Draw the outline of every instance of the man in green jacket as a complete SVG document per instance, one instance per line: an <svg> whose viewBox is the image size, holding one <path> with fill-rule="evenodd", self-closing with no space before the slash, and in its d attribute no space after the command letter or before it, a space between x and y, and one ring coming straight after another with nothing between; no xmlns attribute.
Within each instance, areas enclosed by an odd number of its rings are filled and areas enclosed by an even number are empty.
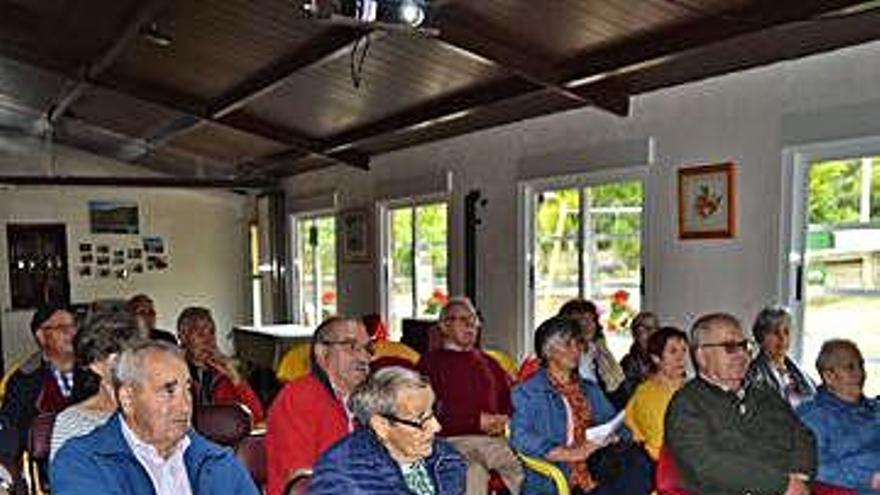
<svg viewBox="0 0 880 495"><path fill-rule="evenodd" d="M665 441L681 473L683 487L695 494L728 495L809 495L809 481L816 471L816 450L814 436L799 420L786 402L777 393L758 385L749 385L745 380L750 358L750 343L745 337L739 322L734 316L722 312L700 317L691 328L691 354L698 371L698 377L687 384L674 395L665 417Z"/></svg>

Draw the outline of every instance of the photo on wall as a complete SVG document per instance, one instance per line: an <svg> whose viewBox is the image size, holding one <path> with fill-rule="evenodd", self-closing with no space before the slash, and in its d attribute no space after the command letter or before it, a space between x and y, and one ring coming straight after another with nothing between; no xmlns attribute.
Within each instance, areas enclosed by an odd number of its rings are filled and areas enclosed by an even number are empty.
<svg viewBox="0 0 880 495"><path fill-rule="evenodd" d="M90 225L91 234L139 234L139 216L137 204L133 202L93 200L88 202Z"/></svg>

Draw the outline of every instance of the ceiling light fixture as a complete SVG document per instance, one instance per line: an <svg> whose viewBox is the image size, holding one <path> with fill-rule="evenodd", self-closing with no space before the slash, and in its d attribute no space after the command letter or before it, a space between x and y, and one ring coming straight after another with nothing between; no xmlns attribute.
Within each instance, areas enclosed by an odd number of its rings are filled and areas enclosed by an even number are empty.
<svg viewBox="0 0 880 495"><path fill-rule="evenodd" d="M306 0L303 5L304 11L308 17L321 21L325 21L336 25L347 25L371 29L409 31L431 36L438 34L437 30L429 27L431 19L430 4L429 0Z"/></svg>
<svg viewBox="0 0 880 495"><path fill-rule="evenodd" d="M414 0L402 0L400 8L400 17L402 21L413 27L419 27L424 21L426 17L426 6L417 2Z"/></svg>

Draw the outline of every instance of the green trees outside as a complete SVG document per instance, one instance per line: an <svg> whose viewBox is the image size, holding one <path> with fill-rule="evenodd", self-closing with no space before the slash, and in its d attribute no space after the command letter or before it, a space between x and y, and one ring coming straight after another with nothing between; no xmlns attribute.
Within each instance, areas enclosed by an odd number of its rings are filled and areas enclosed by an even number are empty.
<svg viewBox="0 0 880 495"><path fill-rule="evenodd" d="M860 202L862 183L862 166L860 158L852 159L823 161L811 164L809 183L809 224L828 226L860 222ZM873 157L872 162L870 205L870 221L880 220L880 157Z"/></svg>

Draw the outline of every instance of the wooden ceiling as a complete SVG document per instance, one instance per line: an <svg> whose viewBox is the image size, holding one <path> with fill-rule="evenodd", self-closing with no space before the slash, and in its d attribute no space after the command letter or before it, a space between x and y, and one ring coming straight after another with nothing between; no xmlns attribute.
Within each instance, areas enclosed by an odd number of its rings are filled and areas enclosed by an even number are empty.
<svg viewBox="0 0 880 495"><path fill-rule="evenodd" d="M110 157L179 175L248 180L280 177L339 163L367 169L372 155L553 112L591 105L627 119L630 97L656 89L880 38L880 14L875 0L433 0L433 36L338 25L306 18L300 0L0 0L0 143L46 137Z"/></svg>

